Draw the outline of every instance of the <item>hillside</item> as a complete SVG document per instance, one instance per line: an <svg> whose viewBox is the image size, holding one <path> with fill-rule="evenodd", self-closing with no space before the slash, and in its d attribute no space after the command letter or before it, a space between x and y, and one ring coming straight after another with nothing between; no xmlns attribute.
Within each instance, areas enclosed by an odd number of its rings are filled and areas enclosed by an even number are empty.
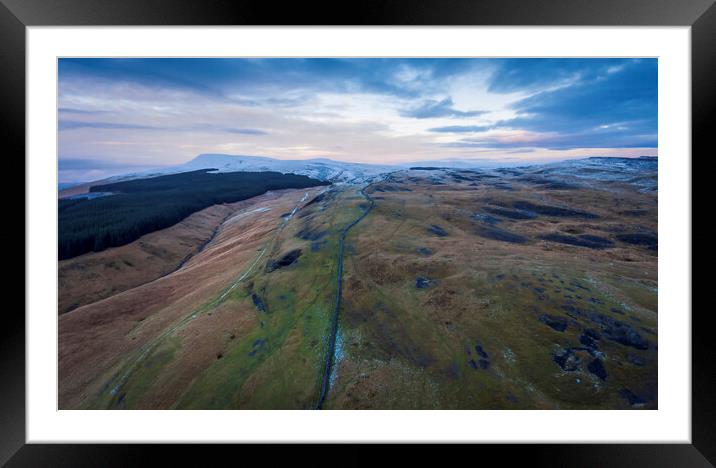
<svg viewBox="0 0 716 468"><path fill-rule="evenodd" d="M173 226L146 234L134 241L121 246L109 248L100 252L90 252L73 258L60 261L58 267L58 291L59 313L63 314L80 307L120 293L157 279L182 267L191 265L191 259L202 251L221 230L225 222L234 214L255 203L267 200L272 200L282 195L282 191L271 191L258 197L230 204L215 205L192 214Z"/></svg>
<svg viewBox="0 0 716 468"><path fill-rule="evenodd" d="M156 177L118 182L90 187L89 194L106 195L95 198L60 199L58 208L59 216L59 259L67 259L92 251L98 252L107 248L127 244L145 234L174 225L193 213L216 204L231 203L257 196L267 191L328 185L326 182L300 175L271 172L247 172L213 173L205 169L195 171Z"/></svg>
<svg viewBox="0 0 716 468"><path fill-rule="evenodd" d="M343 185L286 191L274 199L252 199L225 220L216 236L180 270L60 316L60 408L133 409L453 409L647 409L658 408L658 197L656 160L594 159L557 164L492 170L434 169L396 171L365 185Z"/></svg>
<svg viewBox="0 0 716 468"><path fill-rule="evenodd" d="M116 181L193 171L204 169L214 169L220 172L265 172L270 171L290 174L304 175L315 179L337 183L362 183L381 174L399 169L395 166L342 162L324 158L301 160L294 160L278 159L261 156L254 156L219 154L201 154L187 162L179 165L167 167L160 170L145 171L116 177Z"/></svg>

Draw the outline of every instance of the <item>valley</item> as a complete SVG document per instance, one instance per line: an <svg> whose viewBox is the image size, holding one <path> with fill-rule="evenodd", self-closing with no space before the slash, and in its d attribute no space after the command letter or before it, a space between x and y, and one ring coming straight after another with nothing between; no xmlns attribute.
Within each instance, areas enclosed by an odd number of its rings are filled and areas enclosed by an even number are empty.
<svg viewBox="0 0 716 468"><path fill-rule="evenodd" d="M60 409L652 409L657 407L658 291L657 163L655 159L594 158L547 165L487 170L431 167L396 168L344 179L332 172L332 185L275 190L234 203L213 204L172 226L146 234L127 244L60 261L59 386Z"/></svg>

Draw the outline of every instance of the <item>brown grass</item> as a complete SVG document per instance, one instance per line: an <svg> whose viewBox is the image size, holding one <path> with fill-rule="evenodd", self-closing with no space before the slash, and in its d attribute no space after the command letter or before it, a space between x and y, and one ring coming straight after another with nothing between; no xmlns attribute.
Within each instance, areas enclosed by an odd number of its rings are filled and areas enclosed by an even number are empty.
<svg viewBox="0 0 716 468"><path fill-rule="evenodd" d="M183 268L166 276L74 310L59 317L59 408L78 408L90 404L121 367L144 345L148 345L160 335L217 294L241 274L256 255L256 251L278 225L279 215L293 208L306 190L287 190L266 194L247 201L245 212L260 206L271 206L271 211L253 213L225 226L214 239L202 252L191 258ZM220 310L182 331L190 336L192 328L217 324L217 334L197 349L202 351L210 349L209 353L197 353L202 356L213 355L220 351L220 330L235 330L240 333L242 320L240 316L228 317ZM147 395L147 404L151 406L159 404L162 392ZM187 372L176 377L178 386L189 378ZM199 362L193 363L191 358L188 366L201 366L205 363ZM191 353L196 350L188 348L179 353Z"/></svg>

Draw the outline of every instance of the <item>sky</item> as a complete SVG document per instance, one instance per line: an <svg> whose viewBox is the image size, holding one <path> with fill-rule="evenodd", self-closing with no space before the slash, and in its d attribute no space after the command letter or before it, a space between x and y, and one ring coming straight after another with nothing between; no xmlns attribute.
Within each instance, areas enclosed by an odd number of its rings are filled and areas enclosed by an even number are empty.
<svg viewBox="0 0 716 468"><path fill-rule="evenodd" d="M110 59L63 58L59 60L58 132L60 182L90 181L117 174L183 163L202 153L267 156L282 159L328 158L341 161L387 164L453 159L470 160L478 164L529 164L592 156L657 156L657 59L533 58L497 59L354 59L254 59L208 58Z"/></svg>

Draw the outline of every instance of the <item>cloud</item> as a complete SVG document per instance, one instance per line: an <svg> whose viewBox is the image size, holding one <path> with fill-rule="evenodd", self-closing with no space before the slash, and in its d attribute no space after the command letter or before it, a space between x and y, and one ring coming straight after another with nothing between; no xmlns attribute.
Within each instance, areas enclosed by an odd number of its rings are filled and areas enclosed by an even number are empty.
<svg viewBox="0 0 716 468"><path fill-rule="evenodd" d="M633 62L633 59L585 58L580 59L568 58L518 58L514 59L495 59L491 61L493 72L488 82L488 91L495 93L508 93L518 91L533 91L551 87L566 85L576 80L590 80L603 74L617 72L628 62Z"/></svg>
<svg viewBox="0 0 716 468"><path fill-rule="evenodd" d="M431 132L444 133L461 133L484 132L494 128L494 126L488 125L481 126L475 125L469 126L450 126L438 127L427 129Z"/></svg>
<svg viewBox="0 0 716 468"><path fill-rule="evenodd" d="M203 124L199 124L190 126L153 126L149 125L94 121L59 120L59 131L85 129L135 130L170 131L184 132L189 131L197 131L220 132L245 135L267 135L267 132L259 129L245 128L226 128Z"/></svg>
<svg viewBox="0 0 716 468"><path fill-rule="evenodd" d="M72 108L60 107L62 108L58 108L58 112L63 113L75 114L79 114L90 115L103 113L105 111L93 110L87 110Z"/></svg>
<svg viewBox="0 0 716 468"><path fill-rule="evenodd" d="M281 94L298 90L351 93L360 92L417 98L440 80L464 72L474 65L474 61L462 59L387 59L377 58L355 59L315 58L277 59L189 58L165 58L161 59L143 58L130 59L120 58L62 58L59 62L60 81L84 80L89 81L130 83L156 89L172 89L222 99L235 99L251 103L258 92L267 93L272 90L279 90Z"/></svg>
<svg viewBox="0 0 716 468"><path fill-rule="evenodd" d="M126 167L127 164L98 159L78 158L62 158L58 160L58 170L101 169L109 169L119 167Z"/></svg>
<svg viewBox="0 0 716 468"><path fill-rule="evenodd" d="M221 152L263 155L282 158L309 158L320 155L345 161L390 162L473 155L542 154L581 154L589 148L606 148L602 154L620 154L619 149L657 147L657 59L407 59L302 59L59 59L59 154L82 158L157 165L182 163L199 153Z"/></svg>
<svg viewBox="0 0 716 468"><path fill-rule="evenodd" d="M246 128L227 128L223 130L228 133L240 134L245 135L267 135L268 133L262 130Z"/></svg>
<svg viewBox="0 0 716 468"><path fill-rule="evenodd" d="M539 92L514 103L511 107L516 113L516 117L498 122L498 126L540 133L557 133L561 136L552 138L575 147L580 144L584 147L631 147L648 143L648 147L657 146L658 116L658 98L657 59L647 59L640 62L627 62L618 70L604 66L601 74L593 71L588 77L566 86Z"/></svg>
<svg viewBox="0 0 716 468"><path fill-rule="evenodd" d="M163 128L159 127L145 125L107 122L94 122L67 120L60 120L58 126L60 131L88 128L95 129L108 129L131 130L163 130Z"/></svg>
<svg viewBox="0 0 716 468"><path fill-rule="evenodd" d="M482 115L488 112L483 110L467 111L461 111L454 108L454 104L451 98L448 97L440 101L432 100L423 101L425 102L416 108L402 111L401 114L402 116L420 119L447 117L473 117Z"/></svg>
<svg viewBox="0 0 716 468"><path fill-rule="evenodd" d="M658 148L658 143L656 135L648 134L635 134L618 130L614 131L604 131L589 133L563 134L552 133L546 134L530 134L520 137L508 136L504 137L496 136L481 138L466 138L453 142L444 144L443 147L458 148L514 149L535 148L557 150L584 148Z"/></svg>
<svg viewBox="0 0 716 468"><path fill-rule="evenodd" d="M120 162L110 161L102 159L78 158L58 158L58 178L60 183L65 183L72 182L76 183L102 179L115 175L124 174L151 169L155 169L158 165L134 164Z"/></svg>
<svg viewBox="0 0 716 468"><path fill-rule="evenodd" d="M112 172L138 170L154 167L146 164L139 164L127 163L119 161L111 161L103 159L66 157L58 158L58 170L65 173L73 171L108 171Z"/></svg>

